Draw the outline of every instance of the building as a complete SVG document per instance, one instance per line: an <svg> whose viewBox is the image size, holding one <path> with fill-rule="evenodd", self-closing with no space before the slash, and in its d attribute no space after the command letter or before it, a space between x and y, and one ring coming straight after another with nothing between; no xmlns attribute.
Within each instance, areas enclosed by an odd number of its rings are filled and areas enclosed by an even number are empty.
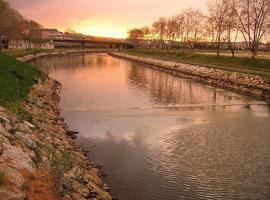
<svg viewBox="0 0 270 200"><path fill-rule="evenodd" d="M42 40L47 40L51 39L51 35L56 34L61 34L61 32L60 32L56 29L41 29L40 31L40 35Z"/></svg>
<svg viewBox="0 0 270 200"><path fill-rule="evenodd" d="M62 34L62 32L60 32L56 29L40 28L42 29L32 29L31 32L31 39L34 40L38 41L41 40L49 40L51 39L51 35L60 34Z"/></svg>
<svg viewBox="0 0 270 200"><path fill-rule="evenodd" d="M4 36L0 36L0 49L7 49L9 46L9 40L7 40Z"/></svg>

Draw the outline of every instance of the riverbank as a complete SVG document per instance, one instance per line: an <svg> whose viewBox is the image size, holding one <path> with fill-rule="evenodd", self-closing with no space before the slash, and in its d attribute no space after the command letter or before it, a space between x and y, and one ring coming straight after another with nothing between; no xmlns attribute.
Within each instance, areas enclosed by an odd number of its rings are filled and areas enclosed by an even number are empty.
<svg viewBox="0 0 270 200"><path fill-rule="evenodd" d="M171 61L183 63L187 64L198 65L206 67L215 69L219 69L227 71L243 73L263 76L265 78L270 82L270 59L255 58L251 58L246 55L245 57L241 56L237 57L225 56L219 56L208 54L203 51L181 50L162 50L140 49L134 49L132 50L124 50L123 52L130 55L137 56L152 58L167 61Z"/></svg>
<svg viewBox="0 0 270 200"><path fill-rule="evenodd" d="M60 50L48 52L44 52L33 54L31 53L27 55L25 55L21 57L17 57L16 59L22 62L27 62L40 58L48 56L57 56L61 55L74 54L78 53L82 54L93 53L108 53L117 51L118 50L110 49L90 49L88 50Z"/></svg>
<svg viewBox="0 0 270 200"><path fill-rule="evenodd" d="M12 105L16 111L18 105L23 112L15 112L10 108L0 107L0 194L2 199L28 199L49 200L62 199L69 200L98 199L111 200L112 198L108 192L110 189L102 180L102 173L101 166L97 166L87 160L87 153L75 145L73 139L75 139L77 133L69 129L60 115L60 107L59 107L61 84L41 73L34 76L29 76L29 73L36 70L29 65L14 60L0 66L1 70L6 69L5 73L8 75L12 71L16 74L22 71L26 73L20 74L21 86L25 85L25 78L28 77L32 82L27 85L24 93L20 93L22 87L13 88L6 84L7 91L19 90L20 98L8 99L5 100L5 105ZM20 68L21 65L28 67L27 69ZM3 82L1 78L1 88Z"/></svg>
<svg viewBox="0 0 270 200"><path fill-rule="evenodd" d="M30 50L22 49L9 49L5 50L2 50L2 53L9 56L13 57L23 62L28 62L34 59L36 59L47 56L63 55L77 53L105 53L117 51L119 50L115 49L52 49L48 50L40 49L34 49Z"/></svg>
<svg viewBox="0 0 270 200"><path fill-rule="evenodd" d="M147 64L151 67L155 68L159 70L167 72L177 76L185 77L191 79L220 87L232 89L243 93L261 98L267 102L270 102L270 85L268 81L265 77L253 74L244 73L232 71L228 71L220 69L202 66L183 63L172 61L163 60L155 58L140 56L130 55L126 53L110 53L110 55L116 57L142 63Z"/></svg>

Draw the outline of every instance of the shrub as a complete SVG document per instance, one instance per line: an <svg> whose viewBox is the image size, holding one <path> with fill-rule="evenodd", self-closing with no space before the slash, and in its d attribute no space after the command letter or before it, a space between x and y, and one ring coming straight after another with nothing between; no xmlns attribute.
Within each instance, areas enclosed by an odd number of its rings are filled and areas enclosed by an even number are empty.
<svg viewBox="0 0 270 200"><path fill-rule="evenodd" d="M26 110L25 109L21 103L21 102L16 101L16 102L11 103L7 104L7 107L10 112L15 114L19 119L19 120L23 121L27 121L31 122L32 121L32 117L30 113Z"/></svg>
<svg viewBox="0 0 270 200"><path fill-rule="evenodd" d="M51 166L52 174L54 181L56 191L60 197L65 191L62 191L62 186L64 183L63 175L71 169L72 169L75 164L73 160L74 160L73 155L71 151L63 150L65 151L56 151L55 149L51 148L47 148L47 152L49 160Z"/></svg>

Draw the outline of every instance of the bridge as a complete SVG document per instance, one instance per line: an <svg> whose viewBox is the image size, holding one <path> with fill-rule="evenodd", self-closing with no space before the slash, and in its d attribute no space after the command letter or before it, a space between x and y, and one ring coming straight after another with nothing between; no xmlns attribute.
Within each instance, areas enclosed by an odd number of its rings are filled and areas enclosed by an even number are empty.
<svg viewBox="0 0 270 200"><path fill-rule="evenodd" d="M98 40L80 39L63 39L56 38L52 39L53 42L55 47L58 48L89 48L93 47L104 48L115 48L122 49L129 48L133 48L133 46L131 43L119 41L107 40Z"/></svg>

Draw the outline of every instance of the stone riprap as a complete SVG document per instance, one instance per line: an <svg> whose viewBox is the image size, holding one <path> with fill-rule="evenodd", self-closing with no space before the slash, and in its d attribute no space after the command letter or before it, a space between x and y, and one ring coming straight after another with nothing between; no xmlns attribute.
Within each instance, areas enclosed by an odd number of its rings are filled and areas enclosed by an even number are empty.
<svg viewBox="0 0 270 200"><path fill-rule="evenodd" d="M34 85L27 98L23 104L25 108L31 115L31 120L25 121L19 120L18 117L11 113L6 109L0 106L0 199L11 200L22 200L26 199L51 200L57 199L70 200L81 200L90 199L111 200L112 198L108 192L107 185L102 182L102 171L87 159L86 152L75 146L74 141L71 139L75 132L69 130L63 119L60 115L60 110L59 103L60 99L59 94L61 90L61 85L56 81L47 77L45 76L39 80L38 84ZM62 155L70 155L66 158Z"/></svg>
<svg viewBox="0 0 270 200"><path fill-rule="evenodd" d="M119 51L113 49L109 50L103 49L105 50L96 50L87 49L83 50L67 50L63 51L57 50L49 52L44 52L33 54L26 55L22 57L19 57L16 59L22 62L29 62L36 59L49 56L65 55L70 54L74 54L79 53L83 54L92 53L105 53Z"/></svg>
<svg viewBox="0 0 270 200"><path fill-rule="evenodd" d="M66 52L61 52L55 51L57 52L45 52L33 54L31 54L21 57L20 57L16 59L22 62L28 62L32 60L47 56L62 55L66 55Z"/></svg>
<svg viewBox="0 0 270 200"><path fill-rule="evenodd" d="M184 64L179 62L168 61L151 58L146 57L129 55L124 53L110 53L110 55L116 57L130 60L146 64L150 67L173 74L174 75L192 79L197 81L201 81L208 84L218 86L220 87L233 89L241 92L261 98L267 102L270 102L270 85L265 79L265 78L258 75L249 74L237 72L227 71L219 69L188 64Z"/></svg>

